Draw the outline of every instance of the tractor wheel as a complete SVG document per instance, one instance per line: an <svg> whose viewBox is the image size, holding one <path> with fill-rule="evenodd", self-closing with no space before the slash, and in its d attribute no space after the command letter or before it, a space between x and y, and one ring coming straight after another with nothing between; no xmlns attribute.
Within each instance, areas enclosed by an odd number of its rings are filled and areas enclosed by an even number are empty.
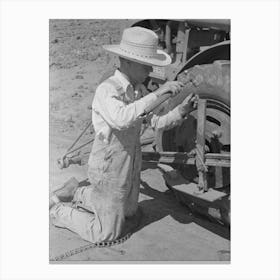
<svg viewBox="0 0 280 280"><path fill-rule="evenodd" d="M206 117L206 151L212 153L230 153L230 65L228 61L217 61L212 64L202 65L197 65L178 75L177 80L181 81L186 85L181 94L177 96L172 100L164 104L164 109L160 109L163 114L168 111L174 108L184 100L188 94L192 92L198 94L200 98L207 100ZM156 149L159 151L168 151L191 152L196 146L197 110L193 110L189 115L180 125L169 130L163 131L157 131L156 136ZM217 188L229 194L230 176L230 168L214 167L210 167L207 176L208 186L212 188ZM192 165L174 165L173 167L179 171L181 175L191 182L197 182L198 176L196 167ZM224 209L219 210L225 215Z"/></svg>

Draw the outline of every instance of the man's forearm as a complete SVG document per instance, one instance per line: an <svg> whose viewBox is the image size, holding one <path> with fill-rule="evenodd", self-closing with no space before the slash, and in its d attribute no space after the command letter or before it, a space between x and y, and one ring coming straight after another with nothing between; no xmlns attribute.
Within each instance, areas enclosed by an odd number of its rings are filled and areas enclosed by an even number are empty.
<svg viewBox="0 0 280 280"><path fill-rule="evenodd" d="M164 115L159 116L157 115L153 115L150 122L151 126L156 129L170 129L175 126L180 124L181 123L183 118L182 117L180 112L178 106L171 111L170 111Z"/></svg>

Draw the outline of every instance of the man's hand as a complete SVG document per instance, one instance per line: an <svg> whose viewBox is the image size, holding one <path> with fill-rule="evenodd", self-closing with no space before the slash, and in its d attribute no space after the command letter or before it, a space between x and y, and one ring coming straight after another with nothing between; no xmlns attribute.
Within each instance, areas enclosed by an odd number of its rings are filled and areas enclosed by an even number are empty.
<svg viewBox="0 0 280 280"><path fill-rule="evenodd" d="M176 81L168 81L155 91L154 93L159 97L162 95L167 94L165 93L171 92L173 96L179 93L182 88L184 85L183 83Z"/></svg>
<svg viewBox="0 0 280 280"><path fill-rule="evenodd" d="M188 114L194 109L197 107L198 99L199 98L197 94L192 93L188 95L179 106L179 111L182 117L184 117Z"/></svg>

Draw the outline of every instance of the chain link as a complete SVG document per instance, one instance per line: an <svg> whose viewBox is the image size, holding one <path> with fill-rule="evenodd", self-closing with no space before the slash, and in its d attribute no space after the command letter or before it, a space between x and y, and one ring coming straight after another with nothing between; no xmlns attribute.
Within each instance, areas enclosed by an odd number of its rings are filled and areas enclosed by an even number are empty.
<svg viewBox="0 0 280 280"><path fill-rule="evenodd" d="M124 237L111 241L105 241L93 243L70 250L62 254L50 259L50 261L61 261L67 258L84 252L90 249L97 248L104 248L113 246L118 245L123 243L131 237L131 231L124 236Z"/></svg>
<svg viewBox="0 0 280 280"><path fill-rule="evenodd" d="M118 239L111 241L104 241L93 243L86 245L67 251L66 252L54 257L49 260L52 261L62 261L65 259L70 257L84 252L91 249L96 248L105 248L115 246L123 243L131 237L132 233L133 232L128 232L126 235ZM139 207L138 209L140 217L138 217L138 222L134 229L138 228L141 222L142 211ZM78 202L76 206L77 207L83 208L79 204ZM84 208L84 209L84 210L89 211L89 210Z"/></svg>

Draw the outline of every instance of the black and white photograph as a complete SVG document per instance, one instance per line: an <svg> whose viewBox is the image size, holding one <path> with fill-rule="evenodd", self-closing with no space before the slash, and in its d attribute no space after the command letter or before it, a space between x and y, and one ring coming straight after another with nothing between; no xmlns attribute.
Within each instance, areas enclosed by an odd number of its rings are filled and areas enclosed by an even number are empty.
<svg viewBox="0 0 280 280"><path fill-rule="evenodd" d="M61 20L49 20L49 56L50 86L49 90L50 152L50 262L94 261L205 261L230 262L230 35L230 19L149 19L135 20L117 19L82 20L77 19Z"/></svg>
<svg viewBox="0 0 280 280"><path fill-rule="evenodd" d="M171 0L56 0L0 0L0 280L150 280L280 280L280 172L280 2L276 0Z"/></svg>

